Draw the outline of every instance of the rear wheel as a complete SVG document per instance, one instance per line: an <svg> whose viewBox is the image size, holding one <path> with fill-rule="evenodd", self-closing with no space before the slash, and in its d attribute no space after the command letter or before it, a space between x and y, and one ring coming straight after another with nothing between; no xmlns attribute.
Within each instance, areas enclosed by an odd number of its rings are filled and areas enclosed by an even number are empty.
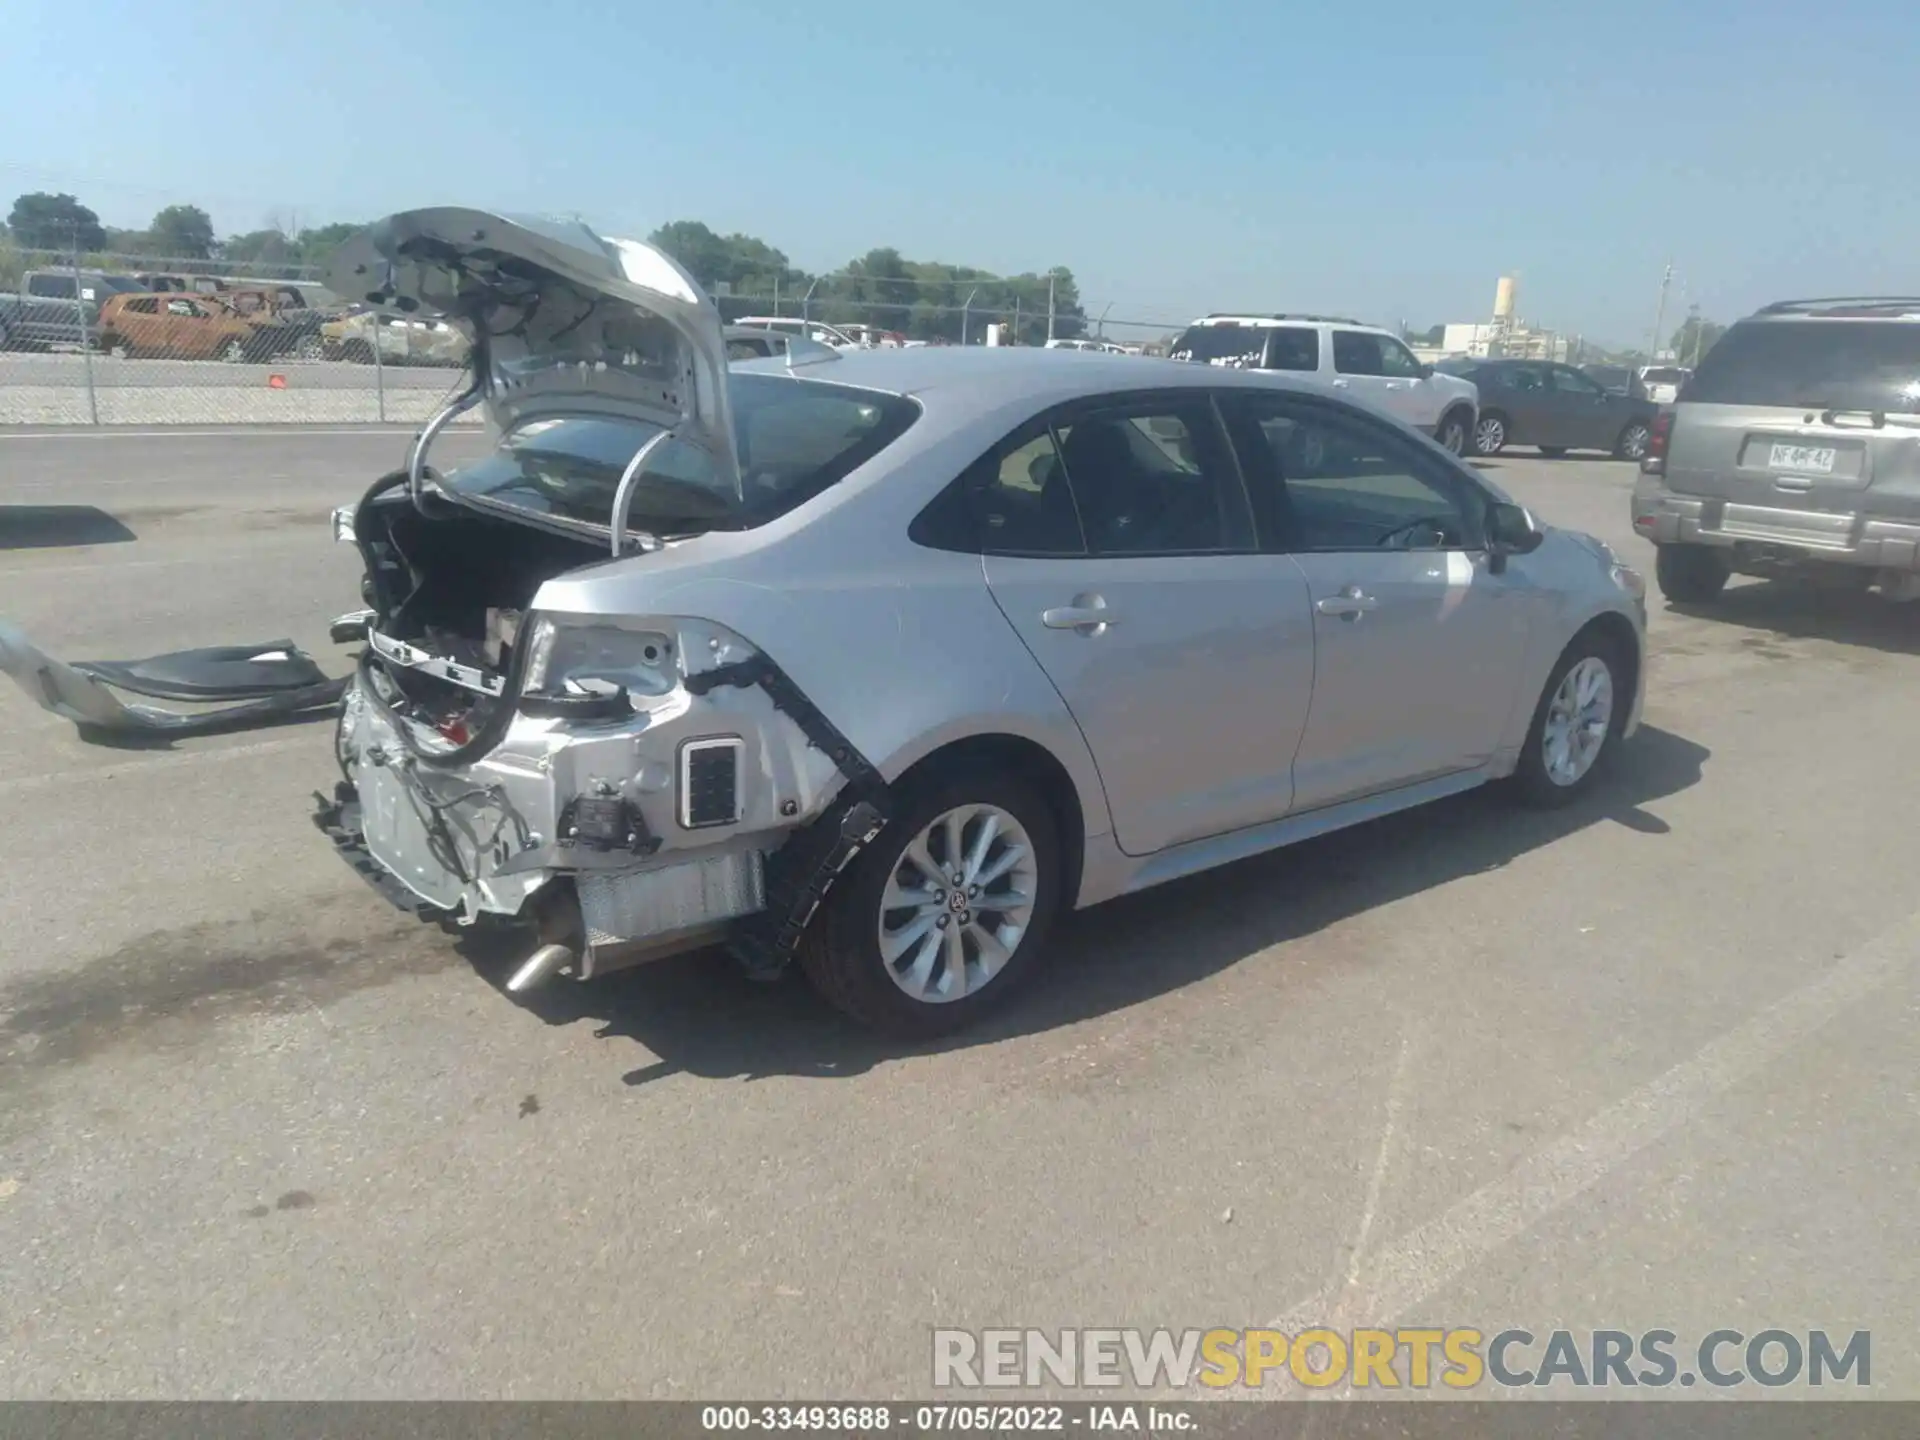
<svg viewBox="0 0 1920 1440"><path fill-rule="evenodd" d="M1656 581L1661 593L1669 602L1683 604L1705 603L1717 597L1725 587L1731 575L1731 564L1714 548L1700 545L1672 544L1659 546L1656 552Z"/></svg>
<svg viewBox="0 0 1920 1440"><path fill-rule="evenodd" d="M1541 696L1512 782L1521 801L1541 809L1568 804L1593 785L1616 742L1630 704L1623 661L1615 645L1603 634L1592 630L1577 637L1556 663Z"/></svg>
<svg viewBox="0 0 1920 1440"><path fill-rule="evenodd" d="M1564 457L1567 453L1567 447L1559 446L1542 446L1537 447L1543 457L1556 459Z"/></svg>
<svg viewBox="0 0 1920 1440"><path fill-rule="evenodd" d="M1617 440L1614 453L1617 459L1638 461L1646 455L1651 436L1650 426L1643 421L1632 421L1624 428Z"/></svg>
<svg viewBox="0 0 1920 1440"><path fill-rule="evenodd" d="M1481 413L1476 424L1473 439L1474 453L1483 457L1497 455L1508 442L1508 423L1505 417L1497 412Z"/></svg>
<svg viewBox="0 0 1920 1440"><path fill-rule="evenodd" d="M1032 787L1012 776L970 767L909 788L898 815L848 869L802 942L798 960L810 981L830 1003L871 1028L902 1036L923 1037L961 1030L1004 1002L1029 972L1052 924L1061 892L1062 849L1051 809Z"/></svg>

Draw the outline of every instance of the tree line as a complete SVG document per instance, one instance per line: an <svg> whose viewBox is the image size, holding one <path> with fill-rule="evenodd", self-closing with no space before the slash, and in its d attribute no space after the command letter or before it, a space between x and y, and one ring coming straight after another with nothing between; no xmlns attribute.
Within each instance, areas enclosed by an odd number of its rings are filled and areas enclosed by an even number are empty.
<svg viewBox="0 0 1920 1440"><path fill-rule="evenodd" d="M865 323L921 340L978 341L990 320L1014 325L1019 343L1038 344L1051 334L1067 339L1086 333L1086 320L1072 271L1064 266L1006 277L970 266L907 259L891 246L871 250L835 271L815 275L793 265L785 253L756 236L717 233L701 221L681 220L662 225L647 238L682 264L716 299L728 319L774 311L836 324ZM17 196L6 219L4 238L18 249L42 249L86 256L150 257L162 261L280 270L286 278L323 268L332 250L362 227L351 222L301 228L289 218L250 232L219 238L206 210L182 203L161 208L143 230L105 226L98 214L71 194L35 192Z"/></svg>

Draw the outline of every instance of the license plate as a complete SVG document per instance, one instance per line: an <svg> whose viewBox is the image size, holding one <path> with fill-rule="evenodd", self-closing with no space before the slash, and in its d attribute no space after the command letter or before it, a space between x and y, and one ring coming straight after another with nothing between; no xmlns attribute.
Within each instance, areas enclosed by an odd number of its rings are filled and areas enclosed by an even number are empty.
<svg viewBox="0 0 1920 1440"><path fill-rule="evenodd" d="M1834 448L1775 443L1770 448L1769 468L1824 474L1831 474L1834 468L1837 453Z"/></svg>

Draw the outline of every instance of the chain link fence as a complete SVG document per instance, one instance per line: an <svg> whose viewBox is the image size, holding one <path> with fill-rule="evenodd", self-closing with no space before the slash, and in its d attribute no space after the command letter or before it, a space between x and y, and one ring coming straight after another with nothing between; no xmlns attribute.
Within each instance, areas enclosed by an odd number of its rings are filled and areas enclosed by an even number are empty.
<svg viewBox="0 0 1920 1440"><path fill-rule="evenodd" d="M219 263L109 254L82 255L8 247L0 251L0 425L47 426L417 423L429 418L455 389L467 355L464 336L442 323L381 317L348 307L321 286L313 272L298 266L223 266Z"/></svg>
<svg viewBox="0 0 1920 1440"><path fill-rule="evenodd" d="M306 267L19 249L0 244L0 426L152 426L421 423L458 388L468 348L460 331L441 322L380 316L344 304ZM721 294L717 301L730 324L769 318L802 321L828 343L849 345L952 344L1042 345L1050 339L1155 354L1180 324L1058 311L1043 280L1034 295L1008 285L956 283L899 294Z"/></svg>

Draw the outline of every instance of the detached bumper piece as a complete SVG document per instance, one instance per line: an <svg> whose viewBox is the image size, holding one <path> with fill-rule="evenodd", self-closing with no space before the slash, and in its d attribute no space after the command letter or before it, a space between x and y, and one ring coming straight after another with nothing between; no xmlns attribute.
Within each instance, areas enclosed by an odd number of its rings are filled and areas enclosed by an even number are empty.
<svg viewBox="0 0 1920 1440"><path fill-rule="evenodd" d="M16 630L0 622L0 667L44 709L75 723L84 739L162 734L176 736L217 733L333 708L340 702L348 681L330 678L288 639L254 645L183 651L135 661L62 662L47 656ZM198 706L223 704L220 708L180 711L120 700L115 691Z"/></svg>

